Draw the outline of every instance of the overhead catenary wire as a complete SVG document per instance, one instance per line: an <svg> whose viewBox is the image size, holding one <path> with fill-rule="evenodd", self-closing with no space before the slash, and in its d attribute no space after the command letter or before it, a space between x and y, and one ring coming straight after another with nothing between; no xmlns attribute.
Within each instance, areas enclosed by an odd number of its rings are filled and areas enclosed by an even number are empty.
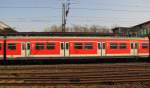
<svg viewBox="0 0 150 88"><path fill-rule="evenodd" d="M70 9L77 10L83 10L96 11L100 11L98 10L103 11L107 11L120 12L139 12L150 13L150 10L135 10L121 9L117 9L103 8L93 8L79 7L73 7L71 8L70 6ZM54 7L44 6L0 6L0 9L4 8L2 9L6 8L4 9L24 9L22 8L27 9L31 9L29 8L36 9L47 9L45 8L50 9L56 10L57 9L63 9L61 8Z"/></svg>
<svg viewBox="0 0 150 88"><path fill-rule="evenodd" d="M115 24L119 24L124 22L125 23L135 23L135 21L138 21L140 24L141 20L142 22L148 19L148 16L140 16L140 14L149 14L150 12L150 10L147 8L143 9L139 8L140 9L132 8L130 9L124 8L112 8L108 6L107 7L108 3L107 2L105 7L100 7L96 8L94 5L94 7L90 6L89 7L83 6L83 5L82 1L72 0L71 3L72 4L70 8L71 12L71 15L69 12L69 15L67 19L67 25L69 25L71 23L76 24L80 23L81 24L90 24L94 23L96 24L98 23L99 25L104 24L105 26L105 21L108 25L110 23ZM39 17L21 17L7 18L5 17L1 18L0 16L0 20L12 23L12 24L16 24L14 23L17 22L21 24L25 23L26 24L34 23L39 24L55 24L55 23L60 25L61 20L60 15L61 11L60 2L62 0L56 0L58 1L54 4L49 6L50 5L47 5L45 6L40 3L38 4L41 6L32 5L34 6L28 6L31 4L21 6L22 5L18 4L20 6L15 5L16 6L12 6L13 4L12 5L4 6L0 5L0 10L8 10L1 13L3 14L7 13L8 14L9 12L7 12L9 10L23 10L27 12L29 11L30 13L30 9L35 11L40 10L37 12L43 11L44 14L45 16L45 14L50 15L46 17L40 17L40 14L39 14ZM50 16L51 15L44 12L45 10L50 11L56 11L60 14L57 14L57 16ZM131 15L129 16L131 17L125 17L125 16L130 13L137 13L137 16L135 17ZM77 17L76 11L79 12L84 12L84 10L87 14L88 15L81 14L78 16ZM143 6L133 5L128 5L127 6L134 7L141 7ZM111 14L110 17L108 17L104 14L109 13ZM39 1L41 0L38 1L46 3L45 2L46 0L44 2L43 0ZM117 3L116 7L118 5L118 7L120 7L121 5L119 6ZM93 17L93 13L97 15L95 15ZM20 15L20 13L16 13L19 15ZM29 2L30 0L26 1ZM105 5L106 4L103 4L101 5ZM126 6L126 5L123 6L123 7ZM38 15L34 14L37 16L38 16ZM53 15L55 15L56 14L52 14ZM13 15L10 16L13 17ZM84 5L86 4L85 2ZM87 16L90 15L92 16ZM48 0L46 1L50 1ZM97 2L96 4L98 4ZM123 2L122 4L124 4ZM59 4L58 2L59 1ZM75 16L72 16L73 15Z"/></svg>
<svg viewBox="0 0 150 88"><path fill-rule="evenodd" d="M62 21L58 19L46 20L46 19L30 19L30 20L26 20L26 19L20 19L20 20L14 19L14 20L9 20L9 19L1 19L5 21L9 21L9 22L53 22L53 21ZM127 19L125 18L120 20L118 19L118 20L115 20L116 18L110 19L110 20L105 20L105 18L101 18L101 19L93 19L92 17L91 19L86 19L86 18L85 19L84 18L81 19L82 18L68 19L70 21L72 20L72 21L128 21L132 19ZM135 21L135 20L146 20L146 19L134 19L133 17L132 21ZM134 19L134 20L133 20Z"/></svg>

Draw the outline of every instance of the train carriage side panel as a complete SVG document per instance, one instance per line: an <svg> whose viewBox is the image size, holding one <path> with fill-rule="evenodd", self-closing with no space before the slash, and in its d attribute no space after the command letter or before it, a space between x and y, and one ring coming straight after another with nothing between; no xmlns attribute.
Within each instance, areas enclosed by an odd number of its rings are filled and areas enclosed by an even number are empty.
<svg viewBox="0 0 150 88"><path fill-rule="evenodd" d="M6 57L9 59L13 59L17 57L21 57L21 42L19 42L15 40L11 39L10 41L9 38L6 42L6 55L7 53Z"/></svg>
<svg viewBox="0 0 150 88"><path fill-rule="evenodd" d="M138 43L139 43L138 50L138 56L144 56L148 57L149 55L149 41L147 40L139 40Z"/></svg>
<svg viewBox="0 0 150 88"><path fill-rule="evenodd" d="M55 57L60 56L60 42L52 41L32 41L30 42L31 46L31 54L30 52L31 55L29 56L34 57L53 57L57 56Z"/></svg>
<svg viewBox="0 0 150 88"><path fill-rule="evenodd" d="M130 41L126 39L114 39L112 40L108 40L106 43L106 55L109 56L129 56L130 54Z"/></svg>
<svg viewBox="0 0 150 88"><path fill-rule="evenodd" d="M4 42L3 44L3 40L4 39L0 38L0 60L4 59L3 58L4 50L3 48L4 44L3 46Z"/></svg>
<svg viewBox="0 0 150 88"><path fill-rule="evenodd" d="M86 40L88 41L71 41L70 44L70 48L69 53L70 51L70 56L97 56L98 55L97 52L97 42L95 41L90 41Z"/></svg>

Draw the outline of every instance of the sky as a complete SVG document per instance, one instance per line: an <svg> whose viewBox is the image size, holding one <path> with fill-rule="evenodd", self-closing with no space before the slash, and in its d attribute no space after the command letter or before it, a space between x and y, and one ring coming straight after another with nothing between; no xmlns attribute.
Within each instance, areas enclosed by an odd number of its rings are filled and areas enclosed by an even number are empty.
<svg viewBox="0 0 150 88"><path fill-rule="evenodd" d="M148 21L150 21L150 4L149 6L150 0L70 0L70 8L69 13L67 19L67 26L72 26L77 25L86 26L95 25L104 26L110 28L117 26L129 27L132 26ZM42 31L47 28L51 27L53 25L61 25L62 19L62 8L61 10L63 0L0 0L0 21L2 21L14 28L18 31L22 32L37 31Z"/></svg>

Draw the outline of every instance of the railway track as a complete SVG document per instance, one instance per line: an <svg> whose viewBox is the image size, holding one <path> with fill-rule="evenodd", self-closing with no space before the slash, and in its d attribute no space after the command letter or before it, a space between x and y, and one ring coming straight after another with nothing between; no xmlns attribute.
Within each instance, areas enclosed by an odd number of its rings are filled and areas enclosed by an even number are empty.
<svg viewBox="0 0 150 88"><path fill-rule="evenodd" d="M148 63L122 63L118 64L87 64L61 65L34 65L10 66L0 66L0 85L48 85L67 84L93 84L106 83L131 82L146 81L150 81L150 64Z"/></svg>

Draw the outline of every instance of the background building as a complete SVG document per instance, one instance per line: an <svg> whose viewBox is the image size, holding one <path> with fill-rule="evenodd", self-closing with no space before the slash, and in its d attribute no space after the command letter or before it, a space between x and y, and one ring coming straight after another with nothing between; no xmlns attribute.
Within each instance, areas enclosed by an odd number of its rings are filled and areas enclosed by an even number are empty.
<svg viewBox="0 0 150 88"><path fill-rule="evenodd" d="M18 32L3 22L0 21L0 33L10 32L8 33L12 32L10 33L14 32Z"/></svg>
<svg viewBox="0 0 150 88"><path fill-rule="evenodd" d="M118 34L126 35L133 36L146 36L150 35L150 21L148 21L143 23L130 27L117 27L112 29L113 33Z"/></svg>

